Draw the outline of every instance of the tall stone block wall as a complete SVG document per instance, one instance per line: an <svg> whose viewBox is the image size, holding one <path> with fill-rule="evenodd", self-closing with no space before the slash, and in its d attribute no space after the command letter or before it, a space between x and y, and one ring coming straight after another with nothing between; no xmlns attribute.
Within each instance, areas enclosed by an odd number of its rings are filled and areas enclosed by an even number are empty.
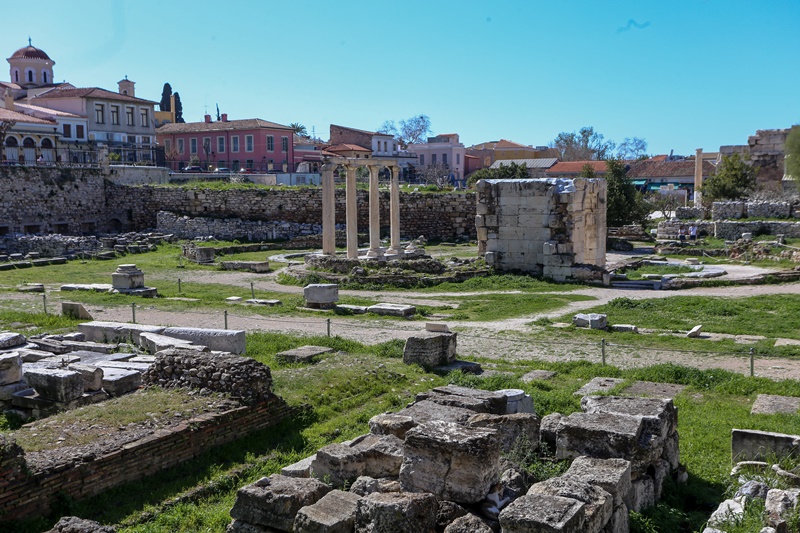
<svg viewBox="0 0 800 533"><path fill-rule="evenodd" d="M606 183L604 179L572 179L482 180L477 183L476 225L480 252L485 255L487 263L502 271L516 270L538 274L560 281L577 277L575 267L579 265L604 266L606 247Z"/></svg>

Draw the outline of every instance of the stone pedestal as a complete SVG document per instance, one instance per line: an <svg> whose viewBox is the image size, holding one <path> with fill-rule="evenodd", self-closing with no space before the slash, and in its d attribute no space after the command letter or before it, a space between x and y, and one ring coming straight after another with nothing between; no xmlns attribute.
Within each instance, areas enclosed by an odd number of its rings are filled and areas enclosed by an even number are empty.
<svg viewBox="0 0 800 533"><path fill-rule="evenodd" d="M135 289L144 288L144 276L142 271L137 268L135 264L124 264L118 266L117 270L112 275L112 285L114 289L121 290Z"/></svg>

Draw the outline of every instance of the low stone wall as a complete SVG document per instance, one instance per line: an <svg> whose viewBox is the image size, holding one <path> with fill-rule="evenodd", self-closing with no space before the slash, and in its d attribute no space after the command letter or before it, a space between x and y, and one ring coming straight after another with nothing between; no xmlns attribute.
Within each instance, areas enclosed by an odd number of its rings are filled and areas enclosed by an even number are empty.
<svg viewBox="0 0 800 533"><path fill-rule="evenodd" d="M755 221L751 222L732 220L709 221L697 220L693 222L697 229L698 238L710 236L726 240L737 240L745 233L751 233L755 235L783 235L788 238L795 238L800 237L800 222L780 221ZM664 240L679 240L681 227L686 230L688 240L688 231L689 221L672 220L659 222L657 232L657 238Z"/></svg>
<svg viewBox="0 0 800 533"><path fill-rule="evenodd" d="M293 409L277 396L272 396L255 405L239 407L217 415L200 415L171 428L160 431L99 457L74 457L61 464L53 464L41 471L29 472L24 453L18 446L7 442L0 435L0 524L46 514L59 498L64 497L79 500L94 496L119 485L140 479L194 458L213 448L275 425L294 413Z"/></svg>
<svg viewBox="0 0 800 533"><path fill-rule="evenodd" d="M148 166L110 165L110 170L109 181L117 184L126 185L164 184L169 183L170 175L168 168Z"/></svg>
<svg viewBox="0 0 800 533"><path fill-rule="evenodd" d="M794 205L788 202L766 202L762 201L756 202L734 201L728 202L714 202L712 205L712 220L721 220L751 218L782 219L800 217L800 209L795 209Z"/></svg>
<svg viewBox="0 0 800 533"><path fill-rule="evenodd" d="M192 239L199 236L212 236L217 240L273 241L278 240L287 240L302 236L321 234L322 228L321 224L297 223L280 221L246 220L239 218L222 218L182 216L166 211L159 211L157 218L157 229L161 232L173 234L183 239Z"/></svg>
<svg viewBox="0 0 800 533"><path fill-rule="evenodd" d="M682 220L691 220L702 219L706 218L707 214L707 209L700 207L678 207L675 211L675 218Z"/></svg>

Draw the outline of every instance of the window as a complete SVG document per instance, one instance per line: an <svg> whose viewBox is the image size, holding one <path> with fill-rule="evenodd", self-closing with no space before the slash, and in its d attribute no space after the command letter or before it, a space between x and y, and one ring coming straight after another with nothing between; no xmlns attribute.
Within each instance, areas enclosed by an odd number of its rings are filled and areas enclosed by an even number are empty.
<svg viewBox="0 0 800 533"><path fill-rule="evenodd" d="M141 144L150 144L150 137L148 136L142 136L141 139Z"/></svg>
<svg viewBox="0 0 800 533"><path fill-rule="evenodd" d="M14 80L17 84L19 81L19 71L15 70L14 74L15 80Z"/></svg>
<svg viewBox="0 0 800 533"><path fill-rule="evenodd" d="M448 164L447 157L447 153L443 153L442 156L442 164L446 166Z"/></svg>
<svg viewBox="0 0 800 533"><path fill-rule="evenodd" d="M253 165L254 161L250 159L246 160L246 169L251 170L253 169Z"/></svg>
<svg viewBox="0 0 800 533"><path fill-rule="evenodd" d="M28 82L34 82L34 80L33 71L29 70L27 71L28 77Z"/></svg>
<svg viewBox="0 0 800 533"><path fill-rule="evenodd" d="M203 139L203 149L205 153L207 156L211 153L212 149L211 138L207 137L206 137L204 138Z"/></svg>
<svg viewBox="0 0 800 533"><path fill-rule="evenodd" d="M171 141L170 139L166 139L165 138L164 143L165 152L169 152L171 149Z"/></svg>
<svg viewBox="0 0 800 533"><path fill-rule="evenodd" d="M96 112L95 122L98 124L104 124L105 122L104 111L104 104L95 104L95 114Z"/></svg>
<svg viewBox="0 0 800 533"><path fill-rule="evenodd" d="M72 136L71 129L71 124L63 124L63 136L69 138L73 137Z"/></svg>
<svg viewBox="0 0 800 533"><path fill-rule="evenodd" d="M231 140L231 151L235 153L239 153L239 136L232 136L230 140Z"/></svg>
<svg viewBox="0 0 800 533"><path fill-rule="evenodd" d="M461 163L460 153L457 153L456 156L456 165L460 165Z"/></svg>
<svg viewBox="0 0 800 533"><path fill-rule="evenodd" d="M266 137L267 145L267 151L271 151L270 152L274 151L274 138L271 134Z"/></svg>
<svg viewBox="0 0 800 533"><path fill-rule="evenodd" d="M436 165L437 163L437 158L436 154L431 154L431 163L432 165Z"/></svg>
<svg viewBox="0 0 800 533"><path fill-rule="evenodd" d="M47 72L45 71L43 71L42 75L43 79L43 83L48 83L48 79Z"/></svg>
<svg viewBox="0 0 800 533"><path fill-rule="evenodd" d="M238 160L233 160L230 168L235 171L237 171L241 168L240 165L240 161Z"/></svg>
<svg viewBox="0 0 800 533"><path fill-rule="evenodd" d="M119 113L120 109L119 106L112 105L110 109L111 109L111 123L114 125L119 125L120 123L120 117Z"/></svg>
<svg viewBox="0 0 800 533"><path fill-rule="evenodd" d="M144 127L148 127L149 125L149 116L148 109L142 107L141 112L141 126Z"/></svg>
<svg viewBox="0 0 800 533"><path fill-rule="evenodd" d="M84 125L76 125L76 135L75 135L77 139L81 139L85 138L84 129Z"/></svg>
<svg viewBox="0 0 800 533"><path fill-rule="evenodd" d="M245 151L248 152L252 152L254 148L253 145L253 135L246 135L245 138ZM250 168L252 167L247 167Z"/></svg>
<svg viewBox="0 0 800 533"><path fill-rule="evenodd" d="M132 107L127 107L126 109L127 125L130 126L134 126L134 108Z"/></svg>
<svg viewBox="0 0 800 533"><path fill-rule="evenodd" d="M190 153L193 154L197 154L197 139L195 138L191 138L190 141Z"/></svg>
<svg viewBox="0 0 800 533"><path fill-rule="evenodd" d="M177 140L177 151L179 154L183 154L185 146L184 145L184 139L180 138L178 139Z"/></svg>
<svg viewBox="0 0 800 533"><path fill-rule="evenodd" d="M282 140L282 151L287 152L288 152L288 137L284 136L283 136L281 140Z"/></svg>
<svg viewBox="0 0 800 533"><path fill-rule="evenodd" d="M226 148L225 143L225 137L221 136L217 138L217 152L220 153L225 153Z"/></svg>
<svg viewBox="0 0 800 533"><path fill-rule="evenodd" d="M420 154L419 157L419 162L420 166L424 166L425 164L425 156L424 154Z"/></svg>

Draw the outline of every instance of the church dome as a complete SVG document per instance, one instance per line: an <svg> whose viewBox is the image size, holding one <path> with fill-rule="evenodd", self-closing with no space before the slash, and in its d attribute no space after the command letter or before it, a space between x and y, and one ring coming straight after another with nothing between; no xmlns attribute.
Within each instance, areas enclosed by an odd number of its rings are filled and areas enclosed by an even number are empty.
<svg viewBox="0 0 800 533"><path fill-rule="evenodd" d="M51 61L48 55L42 50L35 47L29 45L29 46L21 48L13 53L10 59L39 59L44 60Z"/></svg>

